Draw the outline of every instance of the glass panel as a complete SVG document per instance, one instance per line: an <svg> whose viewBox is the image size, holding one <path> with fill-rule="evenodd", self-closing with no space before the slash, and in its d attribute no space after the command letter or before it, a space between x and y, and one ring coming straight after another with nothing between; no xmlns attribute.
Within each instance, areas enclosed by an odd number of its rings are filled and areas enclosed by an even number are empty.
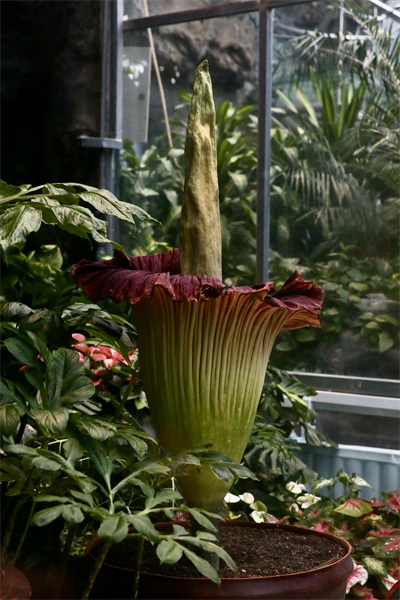
<svg viewBox="0 0 400 600"><path fill-rule="evenodd" d="M274 33L273 128L271 138L271 278L280 286L296 267L304 277L317 282L327 293L322 315L322 330L308 329L281 333L271 360L281 368L320 373L390 379L399 379L398 296L398 142L396 88L389 70L399 64L399 44L384 26L388 19L364 27L332 6L311 14L306 4L275 10ZM178 244L178 223L183 180L183 147L188 104L195 68L204 57L209 57L217 109L220 192L223 234L224 280L229 284L255 284L257 153L257 90L258 14L252 14L166 26L152 31L168 117L163 109L154 63L150 89L143 94L150 99L148 143L139 138L126 146L122 168L121 196L144 207L164 224L165 234L150 225L140 231L135 239L127 229L122 242L129 252L152 253ZM150 46L146 32L125 35L125 46ZM132 107L141 125L144 117L137 101ZM173 149L169 149L165 122L170 124ZM192 3L182 2L177 10L196 7ZM149 12L157 15L156 4L149 1Z"/></svg>
<svg viewBox="0 0 400 600"><path fill-rule="evenodd" d="M322 330L303 330L281 334L273 358L276 364L286 364L288 368L341 375L399 379L399 265L399 229L398 216L399 188L399 144L397 85L389 73L400 62L398 30L389 31L390 19L371 21L365 28L360 25L365 16L360 14L354 18L331 7L314 32L291 26L276 19L275 26L276 68L274 78L274 129L272 137L271 224L272 261L271 278L282 282L295 267L307 278L319 283L326 293L322 317Z"/></svg>

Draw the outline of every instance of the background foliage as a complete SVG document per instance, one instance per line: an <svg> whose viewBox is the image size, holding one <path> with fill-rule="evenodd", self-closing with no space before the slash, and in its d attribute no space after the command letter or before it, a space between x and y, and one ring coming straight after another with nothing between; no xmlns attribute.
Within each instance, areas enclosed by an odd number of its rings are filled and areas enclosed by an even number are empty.
<svg viewBox="0 0 400 600"><path fill-rule="evenodd" d="M400 36L369 19L355 2L345 1L344 6L355 35L333 40L322 32L295 37L282 57L276 80L286 64L292 75L289 85L275 83L271 153L271 245L270 278L280 285L296 267L308 279L318 282L327 294L323 315L323 332L303 330L281 334L272 360L277 366L339 374L398 378L399 349L398 316L399 281L400 131L399 114L400 80ZM254 285L256 255L257 115L253 104L237 108L225 101L217 105L217 143L223 249L223 275L225 283ZM140 157L136 156L133 145L127 141L123 155L121 185L122 199L137 203L163 222L166 231L160 234L150 223L141 228L136 241L125 231L124 246L133 254L148 253L179 245L178 227L183 185L184 121L172 122L174 149L168 149L159 138ZM182 105L187 105L188 95L181 92Z"/></svg>

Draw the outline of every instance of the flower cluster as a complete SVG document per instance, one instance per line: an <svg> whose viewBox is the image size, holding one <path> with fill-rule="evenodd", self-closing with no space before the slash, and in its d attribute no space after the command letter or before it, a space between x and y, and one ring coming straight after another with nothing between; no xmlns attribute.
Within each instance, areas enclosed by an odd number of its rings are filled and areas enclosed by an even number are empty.
<svg viewBox="0 0 400 600"><path fill-rule="evenodd" d="M289 514L282 519L279 519L269 513L267 507L263 502L255 500L253 494L247 492L238 496L230 493L226 495L224 500L228 505L238 503L241 501L253 511L248 514L255 522L259 523L263 522L268 523L281 523L289 519ZM300 514L305 509L318 502L321 498L313 494L306 491L306 485L296 482L291 481L286 484L287 490L296 497L295 502L291 502L287 510L293 515ZM230 511L230 518L239 518L240 515L236 515ZM277 495L279 500L283 501L286 499L281 495Z"/></svg>
<svg viewBox="0 0 400 600"><path fill-rule="evenodd" d="M79 362L85 363L85 366L89 369L93 376L92 381L95 386L99 386L102 382L104 377L112 370L120 365L128 365L128 363L122 355L117 351L110 347L102 345L94 345L86 343L86 337L80 333L74 333L71 337L79 343L72 345L72 348L76 350L79 356ZM134 350L128 353L130 359L133 364L138 352ZM127 381L131 380L131 376L127 375L123 378Z"/></svg>

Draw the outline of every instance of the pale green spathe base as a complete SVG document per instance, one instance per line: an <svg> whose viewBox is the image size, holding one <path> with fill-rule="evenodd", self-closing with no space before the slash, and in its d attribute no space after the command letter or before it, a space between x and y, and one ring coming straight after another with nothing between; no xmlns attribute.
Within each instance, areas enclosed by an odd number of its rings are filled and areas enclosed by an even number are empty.
<svg viewBox="0 0 400 600"><path fill-rule="evenodd" d="M176 453L212 444L212 449L219 451L239 463L249 439L262 388L270 352L276 336L287 317L287 310L272 308L256 298L236 293L200 302L176 302L161 288L156 287L151 298L141 301L135 308L138 332L141 372L153 422L160 442ZM213 509L220 503L230 486L216 478L207 468L198 473L193 471L178 480L189 505Z"/></svg>

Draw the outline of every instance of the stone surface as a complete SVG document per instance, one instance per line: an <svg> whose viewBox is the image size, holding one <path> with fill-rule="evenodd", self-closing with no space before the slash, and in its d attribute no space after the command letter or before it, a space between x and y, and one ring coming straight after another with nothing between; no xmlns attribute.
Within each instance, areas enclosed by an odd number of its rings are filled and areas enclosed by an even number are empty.
<svg viewBox="0 0 400 600"><path fill-rule="evenodd" d="M222 17L153 28L153 36L165 94L170 115L174 113L174 108L177 103L177 92L180 88L190 93L196 67L205 57L209 60L215 100L229 99L238 105L255 101L258 77L258 14L253 12L229 17ZM278 33L289 32L281 28L286 26L311 30L322 27L325 31L337 31L338 23L338 12L320 1L281 8L274 11L274 28ZM163 132L163 117L157 80L153 72L151 91L150 127L155 135ZM169 0L168 5L168 12L201 8L206 6L225 3L223 1L203 0L192 2L185 0ZM145 15L142 6L135 0L125 0L125 12L128 18L135 18ZM162 0L153 0L148 3L150 15L167 13L166 3ZM277 35L274 42L275 68L279 70L278 60L281 36Z"/></svg>
<svg viewBox="0 0 400 600"><path fill-rule="evenodd" d="M98 135L100 110L101 43L100 36L100 1L78 2L69 0L54 2L48 0L22 1L18 2L3 0L1 4L2 28L2 145L2 178L11 183L26 183L39 184L48 181L81 181L97 183L98 155L96 151L81 148L77 138L79 134Z"/></svg>

